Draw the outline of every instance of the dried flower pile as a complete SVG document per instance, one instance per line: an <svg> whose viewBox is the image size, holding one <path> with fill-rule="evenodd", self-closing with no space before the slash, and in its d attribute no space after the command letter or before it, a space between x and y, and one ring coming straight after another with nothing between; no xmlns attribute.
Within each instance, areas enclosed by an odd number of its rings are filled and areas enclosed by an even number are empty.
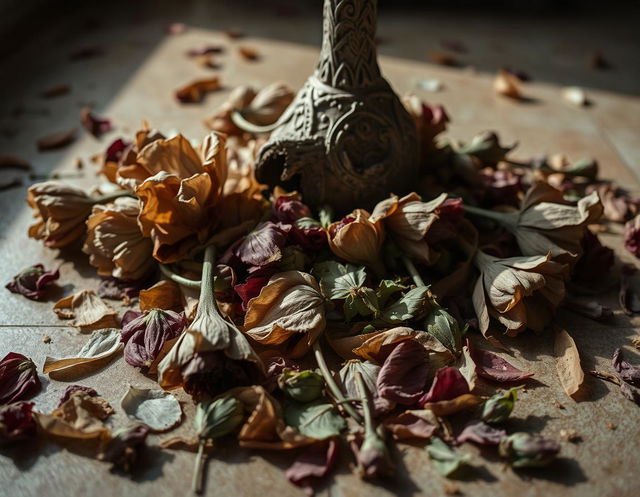
<svg viewBox="0 0 640 497"><path fill-rule="evenodd" d="M169 431L183 419L180 405L168 390L183 388L197 405L192 438L164 438L160 447L195 451L193 489L201 492L206 458L223 437L250 448L297 451L285 476L295 485L310 489L335 467L338 450L352 450L354 471L364 479L391 478L395 468L390 444L422 439L434 468L449 479L463 475L475 461L459 447L468 442L485 446L516 469L551 464L561 447L535 433L508 432L504 425L533 377L488 348L501 346L501 336L552 329L559 378L568 395L579 395L584 378L577 346L567 331L552 326L555 310L562 305L596 320L606 320L613 312L584 296L603 283L614 262L613 252L598 241L598 222L625 223L625 246L637 257L640 253L638 203L613 184L599 179L597 163L546 157L520 163L510 158L514 146L503 146L494 133L482 133L466 144L440 138L450 119L445 111L408 96L404 102L414 118L421 141L423 176L415 192L344 213L308 206L299 192L269 191L252 175L255 152L265 137L239 128L242 121L261 126L273 124L291 101L293 92L279 83L257 92L247 87L238 88L207 125L213 130L198 147L182 135L168 136L148 128L113 142L105 152L101 172L114 186L109 193L99 195L53 180L31 186L27 199L36 217L28 235L55 249L79 244L103 281L98 292L83 289L56 302L55 313L90 335L81 350L67 358L47 358L42 371L56 381L76 381L122 354L129 366L158 379L158 390L128 389L120 406L135 423L113 432L104 422L115 409L93 389L72 384L53 413L40 413L26 400L41 389L34 362L16 352L0 361L0 444L38 437L97 440L95 456L125 471L133 470L150 432ZM6 288L31 299L42 299L61 274L39 264L18 273ZM618 385L623 396L639 404L640 368L627 363L617 349L610 372L591 372ZM194 102L219 86L216 78L192 83L175 92L181 102ZM634 268L624 267L620 299L625 312L640 312L639 300L628 282ZM505 71L496 82L496 91L518 98L516 77ZM85 127L100 134L110 123L83 112ZM122 316L102 299L118 299L131 308ZM189 55L195 57L217 53L216 47L206 47ZM327 355L343 362L332 370Z"/></svg>

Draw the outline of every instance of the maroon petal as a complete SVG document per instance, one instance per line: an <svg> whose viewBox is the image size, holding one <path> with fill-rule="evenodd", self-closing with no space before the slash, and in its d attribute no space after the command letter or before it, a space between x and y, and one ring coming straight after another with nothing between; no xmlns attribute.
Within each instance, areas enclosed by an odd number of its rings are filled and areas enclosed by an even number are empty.
<svg viewBox="0 0 640 497"><path fill-rule="evenodd" d="M246 282L235 286L234 290L242 300L242 310L246 312L248 303L251 299L257 297L262 289L268 282L271 276L267 276L249 277Z"/></svg>
<svg viewBox="0 0 640 497"><path fill-rule="evenodd" d="M510 383L521 382L533 376L533 373L527 373L520 370L492 352L474 347L471 342L467 338L467 344L472 358L476 365L476 371L479 376L485 379L501 383Z"/></svg>
<svg viewBox="0 0 640 497"><path fill-rule="evenodd" d="M76 392L80 391L84 392L93 397L98 395L96 390L90 387L79 385L71 385L66 388L63 394L59 400L57 406L58 408L63 404Z"/></svg>
<svg viewBox="0 0 640 497"><path fill-rule="evenodd" d="M290 226L284 225L278 225L268 221L261 224L253 231L246 236L237 246L233 253L239 258L241 262L247 265L261 267L276 262L282 258L282 249L286 242L287 236Z"/></svg>
<svg viewBox="0 0 640 497"><path fill-rule="evenodd" d="M32 413L33 403L29 402L17 402L4 406L0 407L0 446L14 442L37 437L37 425Z"/></svg>
<svg viewBox="0 0 640 497"><path fill-rule="evenodd" d="M401 342L396 346L386 359L377 378L377 390L380 397L405 405L414 405L424 393L429 367L427 352L422 345L413 339L409 339Z"/></svg>
<svg viewBox="0 0 640 497"><path fill-rule="evenodd" d="M119 162L123 155L125 150L132 144L120 138L118 138L111 143L107 149L105 153L105 161L112 162Z"/></svg>
<svg viewBox="0 0 640 497"><path fill-rule="evenodd" d="M292 224L299 219L305 217L312 217L311 209L307 206L298 200L282 196L281 196L272 204L272 218L277 222L288 224Z"/></svg>
<svg viewBox="0 0 640 497"><path fill-rule="evenodd" d="M0 363L0 405L9 404L30 397L40 390L41 386L37 373L35 364L28 358L21 354L11 352L4 357Z"/></svg>
<svg viewBox="0 0 640 497"><path fill-rule="evenodd" d="M456 439L457 443L472 442L482 445L498 445L503 438L506 437L506 431L501 429L495 428L482 421L472 421L466 425Z"/></svg>
<svg viewBox="0 0 640 497"><path fill-rule="evenodd" d="M428 403L450 400L470 392L469 386L466 380L462 374L457 368L451 367L446 367L438 370L430 389L420 400L421 405Z"/></svg>
<svg viewBox="0 0 640 497"><path fill-rule="evenodd" d="M383 421L386 428L392 433L395 438L400 440L414 438L428 439L435 433L437 426L418 416L408 411L403 413L393 416Z"/></svg>
<svg viewBox="0 0 640 497"><path fill-rule="evenodd" d="M622 380L629 384L640 388L640 367L633 366L624 360L622 350L618 347L614 352L612 362L614 368Z"/></svg>
<svg viewBox="0 0 640 497"><path fill-rule="evenodd" d="M14 276L13 280L6 285L6 288L13 293L20 294L32 300L41 300L45 295L47 287L53 282L60 278L58 269L46 271L42 264L37 264L20 272L18 275Z"/></svg>
<svg viewBox="0 0 640 497"><path fill-rule="evenodd" d="M338 444L335 438L331 438L312 445L305 449L285 472L287 479L296 486L303 487L309 495L313 495L313 486L318 483L318 480L324 477L334 468L337 457L338 449Z"/></svg>
<svg viewBox="0 0 640 497"><path fill-rule="evenodd" d="M140 290L144 289L150 283L146 280L128 281L119 280L115 278L103 278L99 284L97 292L99 297L113 300L130 299L138 297Z"/></svg>
<svg viewBox="0 0 640 497"><path fill-rule="evenodd" d="M326 231L320 227L301 228L293 225L289 234L289 240L291 244L299 246L306 250L314 251L318 251L328 246Z"/></svg>
<svg viewBox="0 0 640 497"><path fill-rule="evenodd" d="M99 137L103 134L109 132L112 128L111 120L105 118L101 118L94 115L89 108L83 108L81 111L81 123L85 129L95 137Z"/></svg>

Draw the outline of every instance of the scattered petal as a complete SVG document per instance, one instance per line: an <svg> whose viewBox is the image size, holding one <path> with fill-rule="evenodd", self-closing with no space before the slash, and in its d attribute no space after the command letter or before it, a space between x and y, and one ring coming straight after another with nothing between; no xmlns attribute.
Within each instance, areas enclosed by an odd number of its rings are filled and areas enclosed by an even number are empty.
<svg viewBox="0 0 640 497"><path fill-rule="evenodd" d="M456 439L458 443L472 442L481 445L498 445L503 438L506 437L506 430L495 428L482 421L472 421L466 425Z"/></svg>
<svg viewBox="0 0 640 497"><path fill-rule="evenodd" d="M193 81L175 91L176 98L182 103L198 103L202 101L206 93L220 89L220 82L218 77L214 76L206 79L201 79Z"/></svg>
<svg viewBox="0 0 640 497"><path fill-rule="evenodd" d="M37 374L36 367L32 360L23 355L18 353L10 352L0 361L0 405L9 404L32 396L38 392L41 388L41 384Z"/></svg>
<svg viewBox="0 0 640 497"><path fill-rule="evenodd" d="M415 340L409 339L401 342L397 345L385 360L377 379L377 393L381 397L403 405L415 405L424 393L426 381L429 371L429 362L427 353L424 347Z"/></svg>
<svg viewBox="0 0 640 497"><path fill-rule="evenodd" d="M57 315L59 319L74 319L72 324L80 329L81 332L88 332L93 330L118 326L118 320L116 312L91 290L83 290L75 294L60 300L54 305L54 311Z"/></svg>
<svg viewBox="0 0 640 497"><path fill-rule="evenodd" d="M106 133L112 130L112 124L110 119L101 118L94 115L89 107L85 107L81 109L81 115L80 120L83 127L91 134L97 138Z"/></svg>
<svg viewBox="0 0 640 497"><path fill-rule="evenodd" d="M32 300L41 300L46 294L48 287L55 281L59 279L59 269L46 271L42 264L37 264L22 271L14 277L12 281L7 284L6 288L13 293L20 294Z"/></svg>
<svg viewBox="0 0 640 497"><path fill-rule="evenodd" d="M471 342L467 340L471 356L476 364L476 370L479 376L485 379L501 383L510 383L521 382L533 376L533 373L527 373L520 370L502 358L490 351L473 346Z"/></svg>
<svg viewBox="0 0 640 497"><path fill-rule="evenodd" d="M174 427L179 424L182 418L182 410L179 402L171 393L160 390L140 389L130 385L128 390L121 401L121 405L125 413L132 419L140 422L146 425L154 432L164 432Z"/></svg>
<svg viewBox="0 0 640 497"><path fill-rule="evenodd" d="M493 85L494 90L497 94L518 100L523 98L521 90L521 83L519 79L511 73L504 70L500 70L495 77Z"/></svg>
<svg viewBox="0 0 640 497"><path fill-rule="evenodd" d="M556 367L560 381L566 393L570 396L578 394L584 381L584 373L580 364L580 356L574 341L566 330L556 327L555 332L554 353L556 357Z"/></svg>
<svg viewBox="0 0 640 497"><path fill-rule="evenodd" d="M74 141L76 137L76 129L70 129L68 130L62 131L50 134L42 137L37 140L37 146L39 151L44 151L62 148L68 145Z"/></svg>
<svg viewBox="0 0 640 497"><path fill-rule="evenodd" d="M339 444L335 438L331 438L323 441L318 442L307 448L299 455L290 467L286 470L285 474L288 480L295 485L304 488L308 495L313 494L313 487L316 481L324 477L334 468L337 458Z"/></svg>
<svg viewBox="0 0 640 497"><path fill-rule="evenodd" d="M636 366L633 366L624 360L622 349L618 348L614 352L612 362L614 368L622 380L629 384L640 388L640 367Z"/></svg>

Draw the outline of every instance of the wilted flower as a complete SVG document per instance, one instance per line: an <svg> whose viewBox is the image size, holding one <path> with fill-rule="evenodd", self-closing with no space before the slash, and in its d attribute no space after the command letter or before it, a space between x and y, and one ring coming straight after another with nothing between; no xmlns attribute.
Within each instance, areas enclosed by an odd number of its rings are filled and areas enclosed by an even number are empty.
<svg viewBox="0 0 640 497"><path fill-rule="evenodd" d="M624 243L625 248L636 257L640 258L640 214L633 219L627 222L625 226Z"/></svg>
<svg viewBox="0 0 640 497"><path fill-rule="evenodd" d="M360 477L364 479L371 479L390 476L394 474L395 470L389 451L383 439L379 436L375 430L365 430L365 435L361 445L358 447L357 442L352 442L352 449L355 453L357 461L357 471Z"/></svg>
<svg viewBox="0 0 640 497"><path fill-rule="evenodd" d="M119 469L126 472L130 471L140 457L140 453L146 446L146 439L150 431L149 427L143 424L139 424L134 426L123 428L114 432L114 436L97 456L98 460L104 461L112 463L114 469Z"/></svg>
<svg viewBox="0 0 640 497"><path fill-rule="evenodd" d="M154 309L145 312L128 311L123 318L121 335L122 341L126 343L124 350L125 361L132 366L143 368L148 368L158 357L164 345L167 341L178 337L187 324L184 314L169 310Z"/></svg>
<svg viewBox="0 0 640 497"><path fill-rule="evenodd" d="M560 451L560 447L558 443L552 440L542 438L542 437L521 432L517 432L510 435L500 441L499 450L501 457L508 459L511 465L516 468L545 466L553 460Z"/></svg>
<svg viewBox="0 0 640 497"><path fill-rule="evenodd" d="M380 222L373 222L369 220L370 214L362 209L357 209L339 221L332 223L327 230L329 246L335 255L351 263L369 266L377 273L381 275L385 272L380 253L384 239L384 230Z"/></svg>
<svg viewBox="0 0 640 497"><path fill-rule="evenodd" d="M95 201L82 190L60 182L52 181L42 182L29 187L27 201L30 207L36 211L37 223L29 227L28 233L29 237L44 241L46 247L57 248L69 245L85 233L85 221L91 212L92 206Z"/></svg>
<svg viewBox="0 0 640 497"><path fill-rule="evenodd" d="M306 353L318 337L324 330L326 325L324 300L317 282L314 277L309 274L298 271L287 271L273 276L267 285L262 288L258 296L249 301L244 323L244 332L255 340L265 345L283 345L286 341L292 350L287 355L292 358L300 357Z"/></svg>
<svg viewBox="0 0 640 497"><path fill-rule="evenodd" d="M44 297L48 286L59 278L59 269L46 271L42 264L37 264L22 271L14 277L12 281L7 284L6 288L13 293L20 294L32 300L39 300Z"/></svg>
<svg viewBox="0 0 640 497"><path fill-rule="evenodd" d="M391 235L400 248L411 257L427 264L433 264L436 258L424 238L432 225L438 218L438 208L446 200L447 194L443 193L435 199L429 202L422 202L420 196L414 192L400 199L394 195L389 198L378 203L374 209L369 220L374 223L383 223L386 232Z"/></svg>
<svg viewBox="0 0 640 497"><path fill-rule="evenodd" d="M0 362L0 405L9 404L33 395L40 389L41 385L37 373L36 365L28 358L21 354L10 352Z"/></svg>
<svg viewBox="0 0 640 497"><path fill-rule="evenodd" d="M513 410L517 396L517 391L520 387L516 388L511 388L505 392L494 395L485 401L482 409L481 418L484 421L488 423L501 423L507 420Z"/></svg>
<svg viewBox="0 0 640 497"><path fill-rule="evenodd" d="M203 243L209 236L216 221L215 206L219 200L227 174L226 152L224 138L212 133L205 140L199 153L194 150L187 139L180 135L168 140L155 140L139 152L137 160L139 173L150 175L136 189L136 195L140 198L142 205L138 219L143 235L151 238L154 244L153 255L157 260L166 263L178 260L185 256L199 243Z"/></svg>
<svg viewBox="0 0 640 497"><path fill-rule="evenodd" d="M34 404L30 402L16 402L8 405L0 406L0 446L6 445L14 442L34 438L37 433L37 424L33 416L32 411Z"/></svg>
<svg viewBox="0 0 640 497"><path fill-rule="evenodd" d="M259 225L233 248L233 253L243 264L261 267L279 261L283 255L283 250L287 240L287 233L290 227L277 224L267 221Z"/></svg>
<svg viewBox="0 0 640 497"><path fill-rule="evenodd" d="M140 205L138 200L130 197L122 197L107 205L95 205L87 221L87 236L82 251L90 255L89 262L98 269L98 274L102 276L111 276L123 280L135 280L140 279L149 274L154 268L154 261L151 256L153 245L150 239L143 236L137 222L137 218L140 212Z"/></svg>
<svg viewBox="0 0 640 497"><path fill-rule="evenodd" d="M324 386L324 381L321 375L312 370L296 371L286 369L278 378L278 382L279 388L285 392L288 396L297 401L305 403L314 401L321 396Z"/></svg>
<svg viewBox="0 0 640 497"><path fill-rule="evenodd" d="M213 260L213 246L206 248L201 283L201 290L196 317L158 365L159 383L163 388L176 388L181 386L194 397L215 396L233 387L253 384L263 371L262 363L245 337L234 324L226 320L220 315L214 295Z"/></svg>
<svg viewBox="0 0 640 497"><path fill-rule="evenodd" d="M527 327L540 332L551 320L555 309L564 298L565 290L563 278L564 266L551 260L549 256L515 257L500 259L478 250L474 258L474 263L481 272L473 292L473 301L481 330L484 335L489 327L489 316L493 317L506 327L508 335L514 336Z"/></svg>

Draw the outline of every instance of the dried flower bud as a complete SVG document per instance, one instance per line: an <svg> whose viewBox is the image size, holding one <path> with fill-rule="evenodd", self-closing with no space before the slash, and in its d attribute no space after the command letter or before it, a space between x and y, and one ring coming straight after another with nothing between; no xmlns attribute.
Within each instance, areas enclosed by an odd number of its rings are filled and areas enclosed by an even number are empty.
<svg viewBox="0 0 640 497"><path fill-rule="evenodd" d="M106 446L98 456L99 460L113 463L113 469L119 469L126 472L130 472L138 459L142 450L146 447L146 439L150 431L149 427L143 424L139 424L132 427L127 427L119 430L114 433L114 437L108 442Z"/></svg>
<svg viewBox="0 0 640 497"><path fill-rule="evenodd" d="M0 405L9 404L18 401L35 394L41 387L40 381L37 374L36 365L28 358L23 355L11 352L4 357L0 362Z"/></svg>
<svg viewBox="0 0 640 497"><path fill-rule="evenodd" d="M499 452L502 457L509 460L510 464L515 468L545 466L553 460L560 451L560 447L557 442L534 435L522 432L517 432L501 440L499 447Z"/></svg>
<svg viewBox="0 0 640 497"><path fill-rule="evenodd" d="M34 404L30 402L18 402L0 407L0 446L27 439L34 438L37 433L37 424L33 416L32 411Z"/></svg>
<svg viewBox="0 0 640 497"><path fill-rule="evenodd" d="M331 224L328 228L328 241L331 249L335 255L351 263L369 266L380 275L384 274L384 267L380 255L381 250L384 239L384 231L381 223L369 221L369 212L362 209L357 209L339 221Z"/></svg>
<svg viewBox="0 0 640 497"><path fill-rule="evenodd" d="M94 201L82 190L60 182L48 181L34 185L29 188L27 201L30 207L36 211L37 222L28 229L29 237L44 241L47 247L56 248L68 245L83 235L85 231L85 220L89 216Z"/></svg>
<svg viewBox="0 0 640 497"><path fill-rule="evenodd" d="M58 269L46 271L42 264L37 264L22 271L13 278L13 280L6 285L7 289L14 293L20 294L32 300L39 300L43 298L46 292L48 286L59 278L59 273Z"/></svg>
<svg viewBox="0 0 640 497"><path fill-rule="evenodd" d="M244 418L244 413L242 404L237 398L225 396L212 401L203 402L198 404L195 417L194 422L198 436L201 440L218 438L228 434L237 428L242 422Z"/></svg>
<svg viewBox="0 0 640 497"><path fill-rule="evenodd" d="M95 205L87 221L87 236L82 251L89 255L89 262L98 269L98 274L102 276L111 276L124 280L139 280L148 275L156 266L152 257L153 245L151 239L143 237L137 222L137 218L140 212L140 205L138 200L130 197L122 197L107 205Z"/></svg>
<svg viewBox="0 0 640 497"><path fill-rule="evenodd" d="M364 479L371 479L390 476L394 474L395 470L389 451L383 439L373 430L369 430L366 434L362 443L356 452L355 447L353 447L355 452L358 465L357 470L360 477Z"/></svg>
<svg viewBox="0 0 640 497"><path fill-rule="evenodd" d="M303 403L312 402L321 396L324 386L324 381L321 375L312 370L306 370L299 372L289 370L285 370L278 378L278 382L279 388L285 392L290 397L295 400Z"/></svg>
<svg viewBox="0 0 640 497"><path fill-rule="evenodd" d="M517 396L517 391L522 387L515 387L517 388L512 388L505 392L496 394L485 401L482 409L481 418L484 421L488 423L501 423L507 420L513 410Z"/></svg>
<svg viewBox="0 0 640 497"><path fill-rule="evenodd" d="M177 337L182 333L187 323L184 314L169 310L154 309L143 313L129 311L123 316L122 341L126 343L124 351L125 362L133 366L143 368L149 367L158 356L164 345L167 341Z"/></svg>

